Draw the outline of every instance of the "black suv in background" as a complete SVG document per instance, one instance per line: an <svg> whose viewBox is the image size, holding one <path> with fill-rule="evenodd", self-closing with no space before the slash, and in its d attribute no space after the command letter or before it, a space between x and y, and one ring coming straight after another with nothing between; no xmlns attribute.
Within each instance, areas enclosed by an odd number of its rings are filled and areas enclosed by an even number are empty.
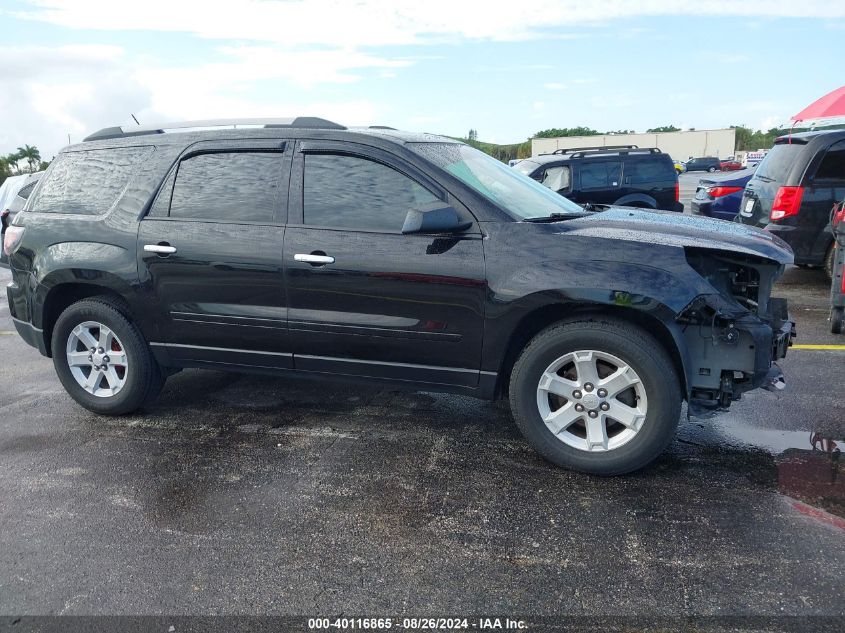
<svg viewBox="0 0 845 633"><path fill-rule="evenodd" d="M796 264L810 266L823 266L828 277L832 277L834 239L831 231L830 218L833 205L845 199L845 130L830 130L791 134L777 138L773 147L760 164L745 188L737 221L764 228L782 239L792 247Z"/></svg>
<svg viewBox="0 0 845 633"><path fill-rule="evenodd" d="M508 397L517 424L533 447L555 464L600 474L625 473L650 463L672 439L684 399L693 411L726 407L744 392L781 379L775 360L785 355L793 331L784 300L769 298L771 286L792 258L787 247L764 232L681 215L626 208L586 210L480 151L448 138L377 128L350 129L321 119L297 118L259 122L190 122L153 128L105 128L59 154L4 237L12 273L7 296L15 327L24 340L51 358L64 389L81 405L98 414L123 414L152 403L170 373L189 367L363 381L488 398ZM231 129L165 132L218 125Z"/></svg>
<svg viewBox="0 0 845 633"><path fill-rule="evenodd" d="M712 173L721 170L721 160L716 157L701 157L697 158L693 158L685 163L686 172L699 171L706 171Z"/></svg>
<svg viewBox="0 0 845 633"><path fill-rule="evenodd" d="M678 175L671 158L656 148L638 148L632 145L577 148L556 150L553 154L541 155L520 161L514 168L578 204L601 204L683 212L683 205L679 201Z"/></svg>

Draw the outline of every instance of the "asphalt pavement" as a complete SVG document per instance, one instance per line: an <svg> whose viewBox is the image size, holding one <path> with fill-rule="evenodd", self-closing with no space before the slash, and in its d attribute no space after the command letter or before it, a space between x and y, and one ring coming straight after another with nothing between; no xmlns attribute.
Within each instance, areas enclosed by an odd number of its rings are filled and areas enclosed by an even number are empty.
<svg viewBox="0 0 845 633"><path fill-rule="evenodd" d="M693 615L842 616L845 547L845 476L838 458L845 434L845 351L792 349L782 366L789 385L784 393L753 392L715 419L682 419L677 439L653 466L634 475L605 479L565 471L543 462L518 434L506 406L463 397L192 370L171 377L157 403L139 414L117 418L99 417L80 408L61 389L50 362L15 336L4 295L9 271L0 271L0 614L450 614L487 613L682 616ZM798 319L799 343L844 344L845 339L826 333L826 286L819 272L792 268L778 287Z"/></svg>

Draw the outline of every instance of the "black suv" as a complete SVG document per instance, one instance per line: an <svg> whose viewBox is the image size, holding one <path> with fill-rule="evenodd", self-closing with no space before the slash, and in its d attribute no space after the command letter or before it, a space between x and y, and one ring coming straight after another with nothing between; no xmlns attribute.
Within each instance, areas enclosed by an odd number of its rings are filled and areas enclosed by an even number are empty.
<svg viewBox="0 0 845 633"><path fill-rule="evenodd" d="M685 163L686 172L699 171L706 171L711 173L721 170L721 162L719 158L715 157L700 157L698 158L693 158Z"/></svg>
<svg viewBox="0 0 845 633"><path fill-rule="evenodd" d="M828 277L832 276L834 244L830 223L831 211L834 204L845 200L845 130L828 130L793 134L779 137L745 188L737 221L761 227L787 242L793 250L796 264L808 266L823 266Z"/></svg>
<svg viewBox="0 0 845 633"><path fill-rule="evenodd" d="M656 148L638 148L632 145L620 146L606 146L556 150L553 154L547 154L520 161L514 167L519 171L578 204L604 204L683 212L683 205L679 201L678 176L671 158Z"/></svg>
<svg viewBox="0 0 845 633"><path fill-rule="evenodd" d="M212 122L191 122L150 129L107 128L60 152L4 238L13 275L7 295L15 326L24 340L52 358L60 381L75 400L94 413L123 414L152 403L168 375L185 366L368 381L408 388L461 393L488 399L508 396L518 427L541 454L556 464L601 474L625 473L650 463L672 439L684 398L693 410L726 407L743 392L781 380L773 361L785 355L793 329L784 301L768 297L773 283L792 258L787 246L766 232L692 217L626 208L590 212L481 152L448 138L377 128L348 129L318 118L257 121L239 129L164 132L184 127L212 127Z"/></svg>

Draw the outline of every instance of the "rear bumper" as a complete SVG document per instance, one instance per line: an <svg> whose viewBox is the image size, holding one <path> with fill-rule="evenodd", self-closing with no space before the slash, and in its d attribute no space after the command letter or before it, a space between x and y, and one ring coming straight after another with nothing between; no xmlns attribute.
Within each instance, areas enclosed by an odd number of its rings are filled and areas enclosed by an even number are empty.
<svg viewBox="0 0 845 633"><path fill-rule="evenodd" d="M18 273L13 270L13 280L6 286L10 315L18 333L25 342L38 349L42 355L48 356L43 330L32 323L31 311L26 296L26 291L18 282L20 278Z"/></svg>
<svg viewBox="0 0 845 633"><path fill-rule="evenodd" d="M14 325L18 333L25 342L39 350L42 355L47 356L47 351L44 339L43 330L35 327L30 323L13 318Z"/></svg>

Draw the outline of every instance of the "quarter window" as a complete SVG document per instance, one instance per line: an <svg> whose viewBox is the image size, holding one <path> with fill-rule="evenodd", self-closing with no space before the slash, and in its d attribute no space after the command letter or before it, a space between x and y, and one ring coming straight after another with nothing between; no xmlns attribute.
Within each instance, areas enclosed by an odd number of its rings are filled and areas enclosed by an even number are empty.
<svg viewBox="0 0 845 633"><path fill-rule="evenodd" d="M411 178L381 163L354 156L328 154L306 154L305 159L303 201L304 224L308 225L343 229L400 232L408 210L436 202L438 198Z"/></svg>
<svg viewBox="0 0 845 633"><path fill-rule="evenodd" d="M121 148L64 153L59 155L52 164L31 207L32 212L39 212L96 215L104 214L113 207L129 185L136 171L136 165L150 157L155 151L153 147L127 147Z"/></svg>
<svg viewBox="0 0 845 633"><path fill-rule="evenodd" d="M170 217L180 219L202 219L216 221L269 222L273 221L282 167L282 157L281 153L259 152L222 152L196 155L182 161L178 167L170 205Z"/></svg>

